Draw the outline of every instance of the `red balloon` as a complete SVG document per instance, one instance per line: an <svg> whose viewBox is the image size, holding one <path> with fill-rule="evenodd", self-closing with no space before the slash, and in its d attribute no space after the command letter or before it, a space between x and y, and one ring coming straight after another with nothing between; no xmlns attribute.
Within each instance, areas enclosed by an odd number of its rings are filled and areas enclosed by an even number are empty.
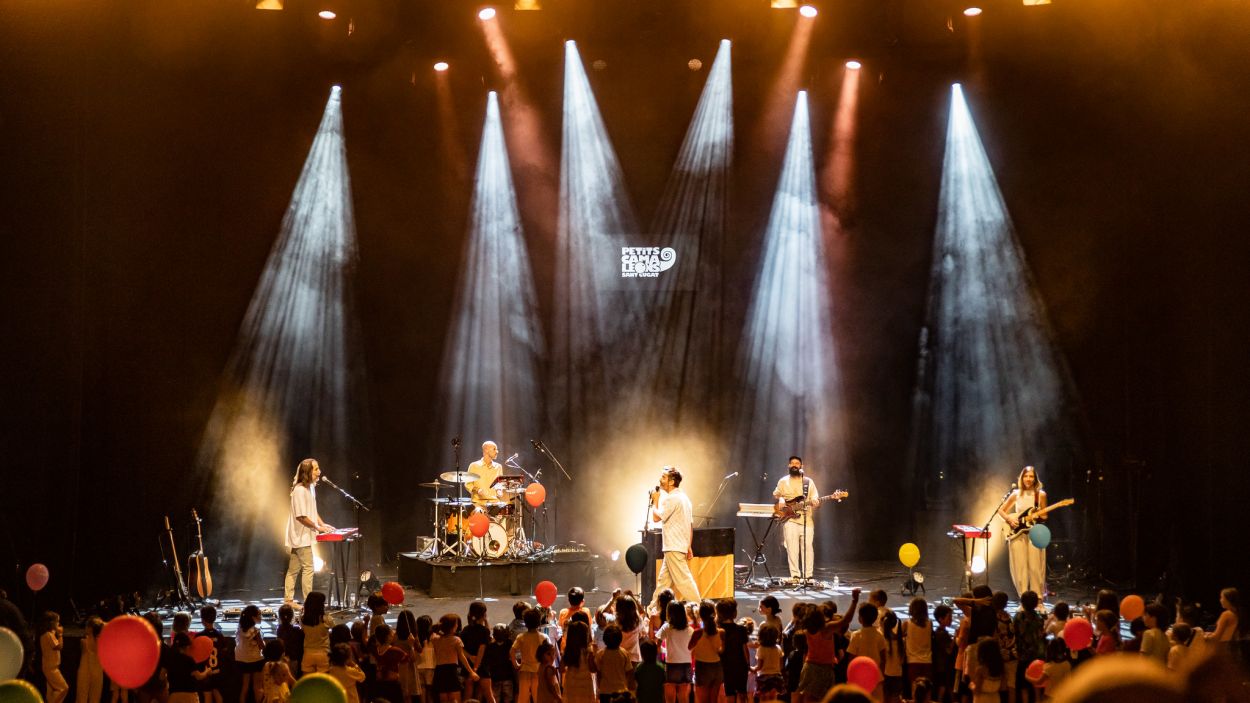
<svg viewBox="0 0 1250 703"><path fill-rule="evenodd" d="M203 635L193 638L190 651L192 658L196 663L203 663L209 659L212 654L215 645L212 638Z"/></svg>
<svg viewBox="0 0 1250 703"><path fill-rule="evenodd" d="M144 618L133 615L123 615L114 618L105 624L98 640L98 656L103 669L113 681L123 688L137 689L148 681L156 669L160 653L160 641L151 624Z"/></svg>
<svg viewBox="0 0 1250 703"><path fill-rule="evenodd" d="M546 496L545 487L541 484L536 482L528 485L525 490L525 498L527 503L532 507L538 508L545 500Z"/></svg>
<svg viewBox="0 0 1250 703"><path fill-rule="evenodd" d="M1044 662L1040 659L1036 659L1028 665L1025 675L1027 680L1032 683L1037 684L1043 680L1044 674Z"/></svg>
<svg viewBox="0 0 1250 703"><path fill-rule="evenodd" d="M1088 648L1092 641L1093 629L1089 621L1083 618L1071 617L1065 625L1062 636L1069 649L1075 652Z"/></svg>
<svg viewBox="0 0 1250 703"><path fill-rule="evenodd" d="M468 518L467 523L473 537L480 538L484 536L488 531L490 524L489 518L484 513L475 513Z"/></svg>
<svg viewBox="0 0 1250 703"><path fill-rule="evenodd" d="M1144 614L1145 604L1141 596L1137 595L1128 595L1120 602L1120 615L1127 620L1132 621Z"/></svg>
<svg viewBox="0 0 1250 703"><path fill-rule="evenodd" d="M549 607L555 602L557 595L557 587L552 581L542 581L535 586L535 597L540 606Z"/></svg>
<svg viewBox="0 0 1250 703"><path fill-rule="evenodd" d="M383 599L389 604L394 605L399 605L404 602L405 594L403 587L398 582L387 582L382 586L381 591Z"/></svg>
<svg viewBox="0 0 1250 703"><path fill-rule="evenodd" d="M872 692L882 680L881 672L878 663L868 656L857 656L849 663L847 671L848 682L860 687L867 692Z"/></svg>
<svg viewBox="0 0 1250 703"><path fill-rule="evenodd" d="M47 584L49 580L49 570L43 563L37 563L30 566L26 573L26 583L31 590L37 592L43 589Z"/></svg>

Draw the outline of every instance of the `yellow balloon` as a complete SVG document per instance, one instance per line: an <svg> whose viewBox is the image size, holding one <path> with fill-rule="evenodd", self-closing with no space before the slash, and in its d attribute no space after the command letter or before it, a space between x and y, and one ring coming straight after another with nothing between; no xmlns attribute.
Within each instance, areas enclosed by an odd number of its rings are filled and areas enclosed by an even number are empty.
<svg viewBox="0 0 1250 703"><path fill-rule="evenodd" d="M920 560L920 551L917 545L909 542L902 545L899 550L898 555L901 562L905 567L910 568L914 567Z"/></svg>

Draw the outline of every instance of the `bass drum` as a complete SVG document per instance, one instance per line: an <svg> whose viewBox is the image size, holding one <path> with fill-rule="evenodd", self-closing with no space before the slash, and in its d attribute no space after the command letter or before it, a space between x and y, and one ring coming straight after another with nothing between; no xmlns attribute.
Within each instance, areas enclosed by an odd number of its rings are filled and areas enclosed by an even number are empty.
<svg viewBox="0 0 1250 703"><path fill-rule="evenodd" d="M494 559L501 558L508 550L508 539L506 529L500 521L491 521L487 532L483 537L479 538L469 536L468 540L472 554L476 557Z"/></svg>

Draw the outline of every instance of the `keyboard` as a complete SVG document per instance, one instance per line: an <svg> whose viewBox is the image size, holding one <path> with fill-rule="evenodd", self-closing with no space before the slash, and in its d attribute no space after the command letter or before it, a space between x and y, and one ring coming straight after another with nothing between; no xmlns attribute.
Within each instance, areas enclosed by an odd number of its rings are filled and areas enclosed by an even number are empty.
<svg viewBox="0 0 1250 703"><path fill-rule="evenodd" d="M332 542L353 541L360 538L359 528L351 527L347 528L340 528L330 532L318 534L316 538L318 542Z"/></svg>
<svg viewBox="0 0 1250 703"><path fill-rule="evenodd" d="M987 539L991 537L991 531L987 530L983 530L979 527L968 525L958 524L954 524L948 535L953 538L972 539Z"/></svg>

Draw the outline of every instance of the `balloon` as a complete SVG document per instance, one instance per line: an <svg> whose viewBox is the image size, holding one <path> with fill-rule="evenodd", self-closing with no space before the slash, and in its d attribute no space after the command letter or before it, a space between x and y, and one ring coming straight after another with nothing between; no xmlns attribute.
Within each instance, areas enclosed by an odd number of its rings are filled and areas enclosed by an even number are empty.
<svg viewBox="0 0 1250 703"><path fill-rule="evenodd" d="M847 681L869 692L873 691L881 681L882 677L878 664L872 658L865 656L857 656L849 663L847 671Z"/></svg>
<svg viewBox="0 0 1250 703"><path fill-rule="evenodd" d="M37 688L27 681L15 679L0 683L0 703L43 703L43 699Z"/></svg>
<svg viewBox="0 0 1250 703"><path fill-rule="evenodd" d="M906 567L910 569L916 565L920 559L920 551L917 545L909 542L902 545L899 550L898 554L900 562Z"/></svg>
<svg viewBox="0 0 1250 703"><path fill-rule="evenodd" d="M490 524L489 518L483 513L475 513L468 518L467 523L473 537L480 538L487 534Z"/></svg>
<svg viewBox="0 0 1250 703"><path fill-rule="evenodd" d="M638 574L645 569L646 564L650 557L647 549L643 544L639 543L632 546L626 551L625 560L628 567L633 574Z"/></svg>
<svg viewBox="0 0 1250 703"><path fill-rule="evenodd" d="M1050 529L1046 525L1040 524L1035 524L1029 531L1028 537L1033 546L1039 549L1045 549L1049 544L1052 537Z"/></svg>
<svg viewBox="0 0 1250 703"><path fill-rule="evenodd" d="M199 636L192 639L191 650L191 655L193 660L198 664L203 663L208 660L212 653L215 645L211 637Z"/></svg>
<svg viewBox="0 0 1250 703"><path fill-rule="evenodd" d="M1037 684L1041 682L1044 676L1044 662L1040 659L1036 659L1029 664L1026 670L1025 676L1030 683Z"/></svg>
<svg viewBox="0 0 1250 703"><path fill-rule="evenodd" d="M98 655L103 669L113 681L123 688L138 689L150 679L156 669L160 653L160 641L151 624L144 618L133 615L121 615L105 624L98 640Z"/></svg>
<svg viewBox="0 0 1250 703"><path fill-rule="evenodd" d="M554 603L557 595L557 587L552 581L542 581L535 586L535 597L540 606L549 607Z"/></svg>
<svg viewBox="0 0 1250 703"><path fill-rule="evenodd" d="M289 701L293 703L347 703L347 695L345 689L336 679L325 673L313 673L302 676L291 690Z"/></svg>
<svg viewBox="0 0 1250 703"><path fill-rule="evenodd" d="M1141 596L1137 595L1128 595L1120 602L1120 615L1125 619L1129 621L1135 620L1143 615L1145 608L1145 603Z"/></svg>
<svg viewBox="0 0 1250 703"><path fill-rule="evenodd" d="M18 635L8 628L0 627L0 681L16 678L21 669L24 659L24 651L22 643Z"/></svg>
<svg viewBox="0 0 1250 703"><path fill-rule="evenodd" d="M26 583L31 590L37 592L43 589L47 584L49 580L49 569L43 564L37 563L30 566L26 573Z"/></svg>
<svg viewBox="0 0 1250 703"><path fill-rule="evenodd" d="M1092 641L1093 629L1089 621L1083 618L1073 617L1068 620L1064 627L1062 636L1069 649L1075 652L1088 648Z"/></svg>
<svg viewBox="0 0 1250 703"><path fill-rule="evenodd" d="M382 597L388 604L395 605L399 605L403 603L405 598L405 593L403 588L398 582L387 582L382 586L381 591Z"/></svg>
<svg viewBox="0 0 1250 703"><path fill-rule="evenodd" d="M546 495L545 487L541 484L536 482L528 485L525 490L525 498L527 503L532 507L537 508L545 501Z"/></svg>

